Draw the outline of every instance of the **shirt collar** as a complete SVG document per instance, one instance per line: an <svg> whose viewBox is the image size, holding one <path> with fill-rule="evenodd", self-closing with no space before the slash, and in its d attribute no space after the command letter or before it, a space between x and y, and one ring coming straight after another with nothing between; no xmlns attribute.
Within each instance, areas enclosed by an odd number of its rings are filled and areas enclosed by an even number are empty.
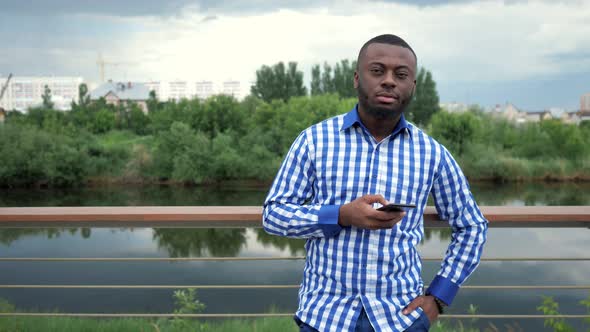
<svg viewBox="0 0 590 332"><path fill-rule="evenodd" d="M362 123L358 114L358 103L355 107L344 116L343 122L341 130L345 130L357 124L366 130L366 128L363 123ZM392 132L392 136L396 136L398 134L404 129L411 137L411 129L410 125L406 120L403 113L402 113L399 121L396 126Z"/></svg>

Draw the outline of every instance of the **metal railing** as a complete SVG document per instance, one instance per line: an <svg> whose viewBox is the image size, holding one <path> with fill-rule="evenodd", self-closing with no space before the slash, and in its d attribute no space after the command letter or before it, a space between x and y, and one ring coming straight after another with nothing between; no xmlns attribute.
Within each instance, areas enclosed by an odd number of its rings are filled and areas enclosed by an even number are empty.
<svg viewBox="0 0 590 332"><path fill-rule="evenodd" d="M210 207L152 207L56 207L0 208L0 228L101 227L226 228L260 227L261 207L224 206ZM488 206L480 208L493 227L565 227L590 228L590 206L550 206L518 207ZM74 257L30 257L26 258L6 257L0 258L0 262L127 262L210 261L304 260L305 256L291 257L199 257L165 258L96 257L92 258ZM282 317L291 317L294 313L238 313L222 314L216 313L200 314L144 313L79 313L13 312L11 313L0 313L0 317L7 316L41 317L45 316L62 317L99 317L106 318L129 317L142 317L231 318ZM298 285L153 285L41 285L14 284L10 285L0 285L0 289L182 289L188 288L203 289L296 289ZM461 289L518 290L590 290L590 285L465 285ZM504 314L500 315L478 314L445 314L440 318L528 319L564 318L569 319L590 318L590 315L534 315ZM590 257L493 257L482 259L482 262L497 262L556 261L585 262L590 261ZM446 223L441 223L433 207L428 207L424 212L425 227L447 227ZM441 261L441 257L426 257L423 261Z"/></svg>

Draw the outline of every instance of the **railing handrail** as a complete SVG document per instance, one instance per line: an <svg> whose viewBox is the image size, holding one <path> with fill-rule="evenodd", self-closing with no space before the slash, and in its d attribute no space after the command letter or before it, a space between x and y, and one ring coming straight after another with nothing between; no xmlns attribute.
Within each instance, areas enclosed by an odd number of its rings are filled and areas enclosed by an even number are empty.
<svg viewBox="0 0 590 332"><path fill-rule="evenodd" d="M0 313L0 317L57 317L112 318L220 318L224 319L247 318L291 317L293 317L293 313L222 313L200 314L153 313L71 313L39 312L35 313L29 312L16 312L12 313ZM442 314L437 318L448 319L472 319L476 318L491 319L549 319L553 318L578 319L590 318L590 315L561 314L557 315L550 315L538 314L540 315L514 314Z"/></svg>
<svg viewBox="0 0 590 332"><path fill-rule="evenodd" d="M262 207L258 206L134 206L132 207L14 207L0 208L0 227L166 227L261 227ZM590 206L482 206L481 210L490 223L490 227L590 227ZM425 208L424 217L426 227L447 227L446 223L441 221L434 207L429 206Z"/></svg>

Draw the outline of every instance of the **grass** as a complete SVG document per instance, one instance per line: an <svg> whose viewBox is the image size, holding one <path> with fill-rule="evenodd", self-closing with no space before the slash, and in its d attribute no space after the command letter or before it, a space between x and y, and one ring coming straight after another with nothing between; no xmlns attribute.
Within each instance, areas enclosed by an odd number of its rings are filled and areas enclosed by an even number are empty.
<svg viewBox="0 0 590 332"><path fill-rule="evenodd" d="M137 144L143 144L150 147L153 139L152 135L144 136L140 136L130 131L126 130L113 130L103 135L97 135L98 143L103 147L107 148L120 147L124 147L129 148Z"/></svg>
<svg viewBox="0 0 590 332"><path fill-rule="evenodd" d="M201 331L220 332L272 332L276 331L285 332L297 332L298 329L290 317L280 318L273 317L252 319L229 319L210 321L206 323L194 320L184 320L184 324L174 324L173 320L142 319L138 318L105 319L58 317L0 317L0 332L27 332L32 331L55 332L122 332L131 331L136 332L140 331L169 332Z"/></svg>

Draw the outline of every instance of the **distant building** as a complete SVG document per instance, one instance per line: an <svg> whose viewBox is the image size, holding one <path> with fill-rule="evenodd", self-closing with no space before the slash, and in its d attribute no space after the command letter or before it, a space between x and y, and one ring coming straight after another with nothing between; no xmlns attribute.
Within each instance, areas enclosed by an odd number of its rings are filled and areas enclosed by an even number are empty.
<svg viewBox="0 0 590 332"><path fill-rule="evenodd" d="M242 95L241 86L239 81L226 81L224 82L223 83L223 87L222 94L223 94L235 97L237 99L241 99Z"/></svg>
<svg viewBox="0 0 590 332"><path fill-rule="evenodd" d="M198 98L203 100L208 98L215 94L213 82L211 81L200 81L195 83L195 94Z"/></svg>
<svg viewBox="0 0 590 332"><path fill-rule="evenodd" d="M586 93L581 96L580 101L580 109L578 113L578 115L580 119L580 121L585 121L590 120L590 93Z"/></svg>
<svg viewBox="0 0 590 332"><path fill-rule="evenodd" d="M518 109L517 107L510 103L507 103L503 105L497 105L490 112L493 116L506 119L510 121L518 124L528 122L538 122L544 120L549 120L554 118L554 116L550 110L536 111L526 111Z"/></svg>
<svg viewBox="0 0 590 332"><path fill-rule="evenodd" d="M163 93L161 86L161 83L158 81L151 81L149 82L144 82L143 84L147 87L150 92L153 91L155 92L156 96L156 98L161 99L162 99Z"/></svg>
<svg viewBox="0 0 590 332"><path fill-rule="evenodd" d="M168 83L168 89L167 100L174 100L189 99L193 97L189 90L189 86L187 81L172 81Z"/></svg>
<svg viewBox="0 0 590 332"><path fill-rule="evenodd" d="M583 112L590 112L590 93L585 93L587 94L583 94L580 99L580 111Z"/></svg>
<svg viewBox="0 0 590 332"><path fill-rule="evenodd" d="M580 112L578 111L566 111L561 114L561 121L568 124L577 124L580 122L580 118L578 114Z"/></svg>
<svg viewBox="0 0 590 332"><path fill-rule="evenodd" d="M52 99L54 105L54 109L61 110L70 110L72 101L78 102L78 87L84 80L80 77L37 77L13 76L0 103L0 107L6 110L16 110L26 112L30 107L40 106L42 103L42 96L45 90L46 84L51 91ZM6 81L6 78L0 77L0 82Z"/></svg>
<svg viewBox="0 0 590 332"><path fill-rule="evenodd" d="M246 96L250 91L243 91L244 86L243 82L230 80L217 84L213 81L206 80L198 81L192 81L176 80L174 81L153 81L143 82L144 85L147 86L150 91L155 91L158 99L163 101L168 100L177 100L198 98L202 100L206 99L214 95L220 94L224 94L233 96L239 100ZM247 89L251 88L248 84Z"/></svg>
<svg viewBox="0 0 590 332"><path fill-rule="evenodd" d="M551 112L547 110L542 110L544 111L538 111L524 112L524 117L525 115L526 122L539 122L543 120L548 120L553 119L552 113Z"/></svg>
<svg viewBox="0 0 590 332"><path fill-rule="evenodd" d="M101 98L105 98L107 104L118 106L121 105L127 105L132 102L137 104L146 115L148 113L147 102L150 90L147 86L141 83L127 82L128 83L110 81L101 85L90 93L90 100L95 101Z"/></svg>
<svg viewBox="0 0 590 332"><path fill-rule="evenodd" d="M507 103L503 105L497 104L490 112L493 116L506 119L509 121L517 123L522 123L526 122L526 117L525 112L520 110L512 104L507 102Z"/></svg>
<svg viewBox="0 0 590 332"><path fill-rule="evenodd" d="M465 112L469 110L469 106L462 103L453 102L449 103L440 103L439 106L443 109L450 113L461 113Z"/></svg>
<svg viewBox="0 0 590 332"><path fill-rule="evenodd" d="M580 110L577 114L579 118L580 121L590 121L590 110L583 110L585 111Z"/></svg>

